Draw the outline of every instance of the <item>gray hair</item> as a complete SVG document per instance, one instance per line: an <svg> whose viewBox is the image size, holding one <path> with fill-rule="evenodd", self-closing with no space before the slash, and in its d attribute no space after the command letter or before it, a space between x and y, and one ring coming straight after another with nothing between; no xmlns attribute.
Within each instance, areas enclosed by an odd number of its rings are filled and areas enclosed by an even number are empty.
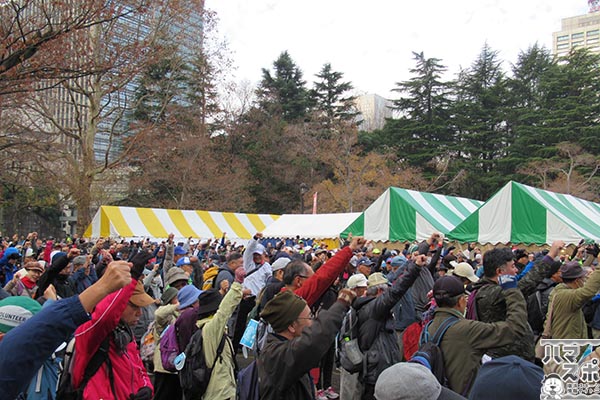
<svg viewBox="0 0 600 400"><path fill-rule="evenodd" d="M380 289L384 292L385 292L389 289L389 285L386 283L383 283L373 286L367 288L367 292L366 292L368 296L373 296L377 294L379 289Z"/></svg>

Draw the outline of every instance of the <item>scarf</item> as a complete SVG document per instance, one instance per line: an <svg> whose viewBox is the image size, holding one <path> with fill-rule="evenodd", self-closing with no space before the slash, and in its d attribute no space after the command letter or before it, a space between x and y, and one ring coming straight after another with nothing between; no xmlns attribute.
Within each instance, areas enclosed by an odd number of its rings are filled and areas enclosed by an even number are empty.
<svg viewBox="0 0 600 400"><path fill-rule="evenodd" d="M32 281L29 277L30 276L24 276L21 280L21 281L28 290L32 290L36 285L36 282Z"/></svg>

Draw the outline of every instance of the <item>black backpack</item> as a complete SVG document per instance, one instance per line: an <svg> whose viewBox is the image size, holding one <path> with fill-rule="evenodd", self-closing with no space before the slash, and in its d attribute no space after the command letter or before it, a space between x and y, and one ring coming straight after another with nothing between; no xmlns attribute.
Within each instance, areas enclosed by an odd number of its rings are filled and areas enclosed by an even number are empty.
<svg viewBox="0 0 600 400"><path fill-rule="evenodd" d="M199 328L192 336L184 352L185 358L182 369L178 372L181 387L186 400L201 400L206 391L211 378L212 371L217 362L222 360L222 354L225 344L229 344L234 363L235 371L235 375L237 375L237 364L235 360L235 353L231 344L226 338L224 334L217 348L215 359L213 363L213 367L208 367L205 357L203 349L202 328Z"/></svg>
<svg viewBox="0 0 600 400"><path fill-rule="evenodd" d="M441 385L447 387L448 385L443 358L443 354L439 346L446 331L453 325L460 320L456 317L451 316L443 321L432 337L428 334L428 329L433 321L428 322L421 332L419 348L412 357L409 362L415 362L425 366L431 371Z"/></svg>
<svg viewBox="0 0 600 400"><path fill-rule="evenodd" d="M528 321L534 333L538 335L542 334L544 327L545 316L542 311L542 305L541 300L542 292L541 290L537 290L527 298L527 309Z"/></svg>
<svg viewBox="0 0 600 400"><path fill-rule="evenodd" d="M85 369L82 381L78 388L74 388L72 380L73 359L75 354L75 338L71 339L67 346L60 373L56 397L57 400L76 400L83 399L83 393L86 386L89 381L96 373L105 362L107 366L112 393L116 393L114 386L114 379L111 362L109 356L110 334L102 342L100 346L87 365Z"/></svg>

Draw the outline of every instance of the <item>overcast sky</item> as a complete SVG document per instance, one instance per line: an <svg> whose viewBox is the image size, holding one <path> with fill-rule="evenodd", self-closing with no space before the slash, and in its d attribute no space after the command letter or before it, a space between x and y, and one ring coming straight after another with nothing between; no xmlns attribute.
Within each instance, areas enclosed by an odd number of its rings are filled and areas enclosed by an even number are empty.
<svg viewBox="0 0 600 400"><path fill-rule="evenodd" d="M304 73L304 78L310 82L325 62L330 62L334 70L343 72L346 80L351 81L358 92L376 93L388 98L395 83L410 78L408 70L414 66L412 51L424 51L426 57L440 58L449 69L451 79L460 67L468 67L479 53L485 41L508 63L515 62L518 53L536 42L551 49L552 33L561 29L561 18L588 13L587 0L446 0L414 1L392 0L206 0L206 7L218 13L220 34L226 38L233 53L237 80L247 79L256 84L261 79L261 68L271 68L273 61L286 49Z"/></svg>

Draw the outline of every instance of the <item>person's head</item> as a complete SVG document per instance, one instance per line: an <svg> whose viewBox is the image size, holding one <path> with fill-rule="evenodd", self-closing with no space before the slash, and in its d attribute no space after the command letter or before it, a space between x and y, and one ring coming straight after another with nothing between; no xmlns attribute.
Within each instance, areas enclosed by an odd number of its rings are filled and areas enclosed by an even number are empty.
<svg viewBox="0 0 600 400"><path fill-rule="evenodd" d="M514 256L515 262L520 264L523 265L527 264L529 260L529 255L527 251L523 249L517 249L515 250L514 251Z"/></svg>
<svg viewBox="0 0 600 400"><path fill-rule="evenodd" d="M178 296L177 298L178 291L176 288L172 287L168 287L163 293L161 297L161 305L176 304L178 303Z"/></svg>
<svg viewBox="0 0 600 400"><path fill-rule="evenodd" d="M146 294L142 283L139 280L135 289L129 300L127 305L122 314L120 320L120 322L131 327L136 326L142 313L142 308L143 308L153 303L155 301L147 294Z"/></svg>
<svg viewBox="0 0 600 400"><path fill-rule="evenodd" d="M551 279L556 282L561 283L562 281L561 273L560 268L561 268L563 264L559 261L554 261L550 266L550 267L546 274L545 278L547 278Z"/></svg>
<svg viewBox="0 0 600 400"><path fill-rule="evenodd" d="M358 297L364 296L367 290L368 286L368 280L363 274L359 273L351 276L348 280L346 284L347 288L354 290Z"/></svg>
<svg viewBox="0 0 600 400"><path fill-rule="evenodd" d="M189 277L184 270L178 267L170 268L165 277L166 284L171 287L173 287L178 290L179 290L188 284Z"/></svg>
<svg viewBox="0 0 600 400"><path fill-rule="evenodd" d="M182 257L184 257L187 255L187 251L182 247L184 246L176 246L174 250L173 248L173 261L176 262Z"/></svg>
<svg viewBox="0 0 600 400"><path fill-rule="evenodd" d="M367 296L373 296L377 297L381 295L389 289L389 281L382 273L378 272L370 275L367 282L367 290L366 292Z"/></svg>
<svg viewBox="0 0 600 400"><path fill-rule="evenodd" d="M511 250L507 248L495 248L484 253L483 260L484 276L488 278L494 279L501 275L516 275L518 271L514 264L515 264L513 254Z"/></svg>
<svg viewBox="0 0 600 400"><path fill-rule="evenodd" d="M186 256L182 257L177 261L176 266L182 269L189 276L191 276L193 269L190 258Z"/></svg>
<svg viewBox="0 0 600 400"><path fill-rule="evenodd" d="M357 271L368 277L371 273L371 267L373 263L368 257L361 257L357 262Z"/></svg>
<svg viewBox="0 0 600 400"><path fill-rule="evenodd" d="M320 248L316 250L314 254L316 259L319 261L324 262L327 260L327 250L325 249Z"/></svg>
<svg viewBox="0 0 600 400"><path fill-rule="evenodd" d="M291 261L289 258L285 257L281 257L274 261L271 267L272 267L272 273L273 277L279 281L283 281L284 271L286 267Z"/></svg>
<svg viewBox="0 0 600 400"><path fill-rule="evenodd" d="M231 253L230 253L226 260L228 267L233 271L234 271L243 265L243 255L237 252L233 252Z"/></svg>
<svg viewBox="0 0 600 400"><path fill-rule="evenodd" d="M442 276L434 283L433 290L433 296L438 306L442 307L455 308L462 313L466 310L467 300L465 294L465 290L463 282L458 278L454 276Z"/></svg>
<svg viewBox="0 0 600 400"><path fill-rule="evenodd" d="M182 289L178 291L177 296L179 304L179 309L182 310L191 307L195 307L199 305L199 296L204 292L193 285L185 285Z"/></svg>
<svg viewBox="0 0 600 400"><path fill-rule="evenodd" d="M560 269L562 280L565 284L571 288L579 288L583 286L585 282L587 276L586 272L580 264L576 261L570 261L572 262L565 263Z"/></svg>
<svg viewBox="0 0 600 400"><path fill-rule="evenodd" d="M477 282L479 279L475 274L472 267L469 263L464 262L456 264L452 274L453 275L461 279L465 285L468 284Z"/></svg>
<svg viewBox="0 0 600 400"><path fill-rule="evenodd" d="M30 280L34 282L37 282L44 271L44 269L39 262L31 261L29 261L24 267L27 272L27 275Z"/></svg>
<svg viewBox="0 0 600 400"><path fill-rule="evenodd" d="M374 395L377 400L412 400L417 399L440 400L456 398L452 394L451 390L442 386L437 380L429 368L418 362L400 362L389 367L382 372L377 380L374 390Z"/></svg>
<svg viewBox="0 0 600 400"><path fill-rule="evenodd" d="M310 278L314 273L313 269L307 264L301 260L294 260L287 265L284 270L283 280L284 284L293 290L301 287L306 279Z"/></svg>
<svg viewBox="0 0 600 400"><path fill-rule="evenodd" d="M198 308L198 319L208 318L216 313L220 305L222 299L221 295L217 289L211 289L205 291L199 295L198 299L199 303Z"/></svg>
<svg viewBox="0 0 600 400"><path fill-rule="evenodd" d="M264 250L265 252L264 246L260 245L258 245L254 251L253 254L253 262L256 264L262 264L264 260L263 258Z"/></svg>
<svg viewBox="0 0 600 400"><path fill-rule="evenodd" d="M313 317L306 301L289 290L286 290L273 297L265 306L261 314L261 318L265 319L271 326L274 332L289 339L300 336L304 328L312 325Z"/></svg>
<svg viewBox="0 0 600 400"><path fill-rule="evenodd" d="M398 255L396 256L395 256L391 259L390 264L392 268L392 270L396 271L399 267L401 267L405 266L408 261L406 257L403 255Z"/></svg>

